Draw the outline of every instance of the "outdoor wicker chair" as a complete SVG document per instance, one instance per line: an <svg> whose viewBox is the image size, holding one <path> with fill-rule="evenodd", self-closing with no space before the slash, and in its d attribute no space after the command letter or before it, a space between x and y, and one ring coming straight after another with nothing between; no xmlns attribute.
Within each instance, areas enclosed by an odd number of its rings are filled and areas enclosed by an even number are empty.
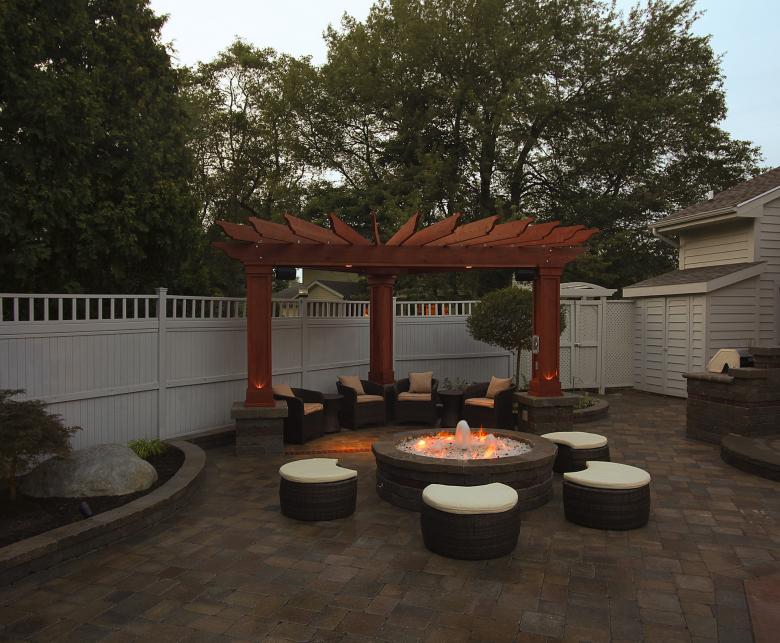
<svg viewBox="0 0 780 643"><path fill-rule="evenodd" d="M554 472L562 473L586 470L588 461L610 461L609 447L607 438L598 434L575 431L545 433L540 436L557 444L558 449L554 466Z"/></svg>
<svg viewBox="0 0 780 643"><path fill-rule="evenodd" d="M410 392L410 377L396 381L395 388L394 418L397 423L421 423L435 425L438 419L437 408L438 397L437 392L438 380L430 377L430 392ZM410 376L417 375L426 375L424 374L410 374Z"/></svg>
<svg viewBox="0 0 780 643"><path fill-rule="evenodd" d="M384 386L365 380L342 376L337 383L337 390L343 397L339 413L339 418L342 426L352 430L368 425L385 425L387 420L387 412ZM342 380L348 381L355 386L344 384ZM361 389L355 389L359 382Z"/></svg>
<svg viewBox="0 0 780 643"><path fill-rule="evenodd" d="M463 405L462 409L463 418L474 428L479 427L505 429L513 429L515 425L513 411L513 395L516 387L512 384L491 397L489 389L491 383L499 378L494 378L489 382L478 383L465 388L463 394Z"/></svg>
<svg viewBox="0 0 780 643"><path fill-rule="evenodd" d="M323 436L325 427L323 397L321 392L299 388L292 388L287 385L273 385L274 399L287 401L288 414L284 421L284 426L283 430L285 443L303 444L310 440Z"/></svg>

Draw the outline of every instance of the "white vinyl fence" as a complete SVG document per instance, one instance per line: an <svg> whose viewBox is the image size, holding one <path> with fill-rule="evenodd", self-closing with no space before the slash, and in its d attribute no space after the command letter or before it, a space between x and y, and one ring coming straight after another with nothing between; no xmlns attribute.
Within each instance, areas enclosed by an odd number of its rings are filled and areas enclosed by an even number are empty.
<svg viewBox="0 0 780 643"><path fill-rule="evenodd" d="M157 295L0 295L0 389L25 389L27 397L44 400L70 424L83 426L73 444L78 447L105 442L124 443L135 438L172 438L229 425L231 404L244 398L246 371L246 308L244 299L175 296L160 288ZM338 374L367 375L369 359L368 303L294 300L273 302L273 380L332 393ZM512 354L471 339L465 321L476 301L395 303L395 372L400 379L410 371L433 370L440 381L471 382L515 374ZM563 300L569 322L561 340L561 378L565 388L593 388L631 385L632 301ZM530 364L529 356L521 356L527 378Z"/></svg>

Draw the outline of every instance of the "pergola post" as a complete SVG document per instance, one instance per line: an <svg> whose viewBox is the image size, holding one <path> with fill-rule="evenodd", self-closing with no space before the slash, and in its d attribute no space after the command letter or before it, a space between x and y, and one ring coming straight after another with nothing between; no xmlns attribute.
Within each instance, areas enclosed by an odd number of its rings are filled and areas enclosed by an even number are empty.
<svg viewBox="0 0 780 643"><path fill-rule="evenodd" d="M560 287L562 267L539 267L533 285L533 332L539 339L538 353L532 355L532 377L528 391L532 395L542 397L558 397L562 395L560 380Z"/></svg>
<svg viewBox="0 0 780 643"><path fill-rule="evenodd" d="M248 378L245 402L245 406L262 407L275 407L272 389L272 284L273 278L272 267L264 265L248 264L245 266L247 293L247 368Z"/></svg>
<svg viewBox="0 0 780 643"><path fill-rule="evenodd" d="M397 277L393 275L368 275L367 280L370 290L370 307L369 312L370 334L370 353L369 380L378 384L392 384L395 379L393 367L393 286Z"/></svg>

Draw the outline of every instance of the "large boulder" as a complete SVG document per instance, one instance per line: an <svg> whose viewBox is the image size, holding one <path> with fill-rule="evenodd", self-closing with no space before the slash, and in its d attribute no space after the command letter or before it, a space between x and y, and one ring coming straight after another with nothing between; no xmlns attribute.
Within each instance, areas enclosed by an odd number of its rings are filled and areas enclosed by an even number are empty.
<svg viewBox="0 0 780 643"><path fill-rule="evenodd" d="M140 458L128 447L117 444L103 444L73 451L67 456L55 456L44 462L20 480L20 490L26 495L34 497L71 497L116 496L147 490L157 479L157 472L153 466Z"/></svg>

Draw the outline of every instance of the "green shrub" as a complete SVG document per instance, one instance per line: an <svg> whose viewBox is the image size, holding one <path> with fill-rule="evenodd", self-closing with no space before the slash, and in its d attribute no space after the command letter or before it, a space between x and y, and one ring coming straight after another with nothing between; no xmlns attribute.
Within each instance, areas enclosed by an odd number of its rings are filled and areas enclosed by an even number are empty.
<svg viewBox="0 0 780 643"><path fill-rule="evenodd" d="M66 455L70 450L70 437L81 428L77 426L69 427L64 425L60 416L56 414L50 414L45 411L45 404L39 400L28 400L18 401L10 399L25 392L22 390L0 390L0 471L7 481L10 501L16 500L16 476L42 457L48 455Z"/></svg>
<svg viewBox="0 0 780 643"><path fill-rule="evenodd" d="M145 460L149 460L149 457L161 455L167 451L169 445L158 439L153 439L149 440L145 439L137 439L128 443L129 448L133 450L137 456Z"/></svg>

